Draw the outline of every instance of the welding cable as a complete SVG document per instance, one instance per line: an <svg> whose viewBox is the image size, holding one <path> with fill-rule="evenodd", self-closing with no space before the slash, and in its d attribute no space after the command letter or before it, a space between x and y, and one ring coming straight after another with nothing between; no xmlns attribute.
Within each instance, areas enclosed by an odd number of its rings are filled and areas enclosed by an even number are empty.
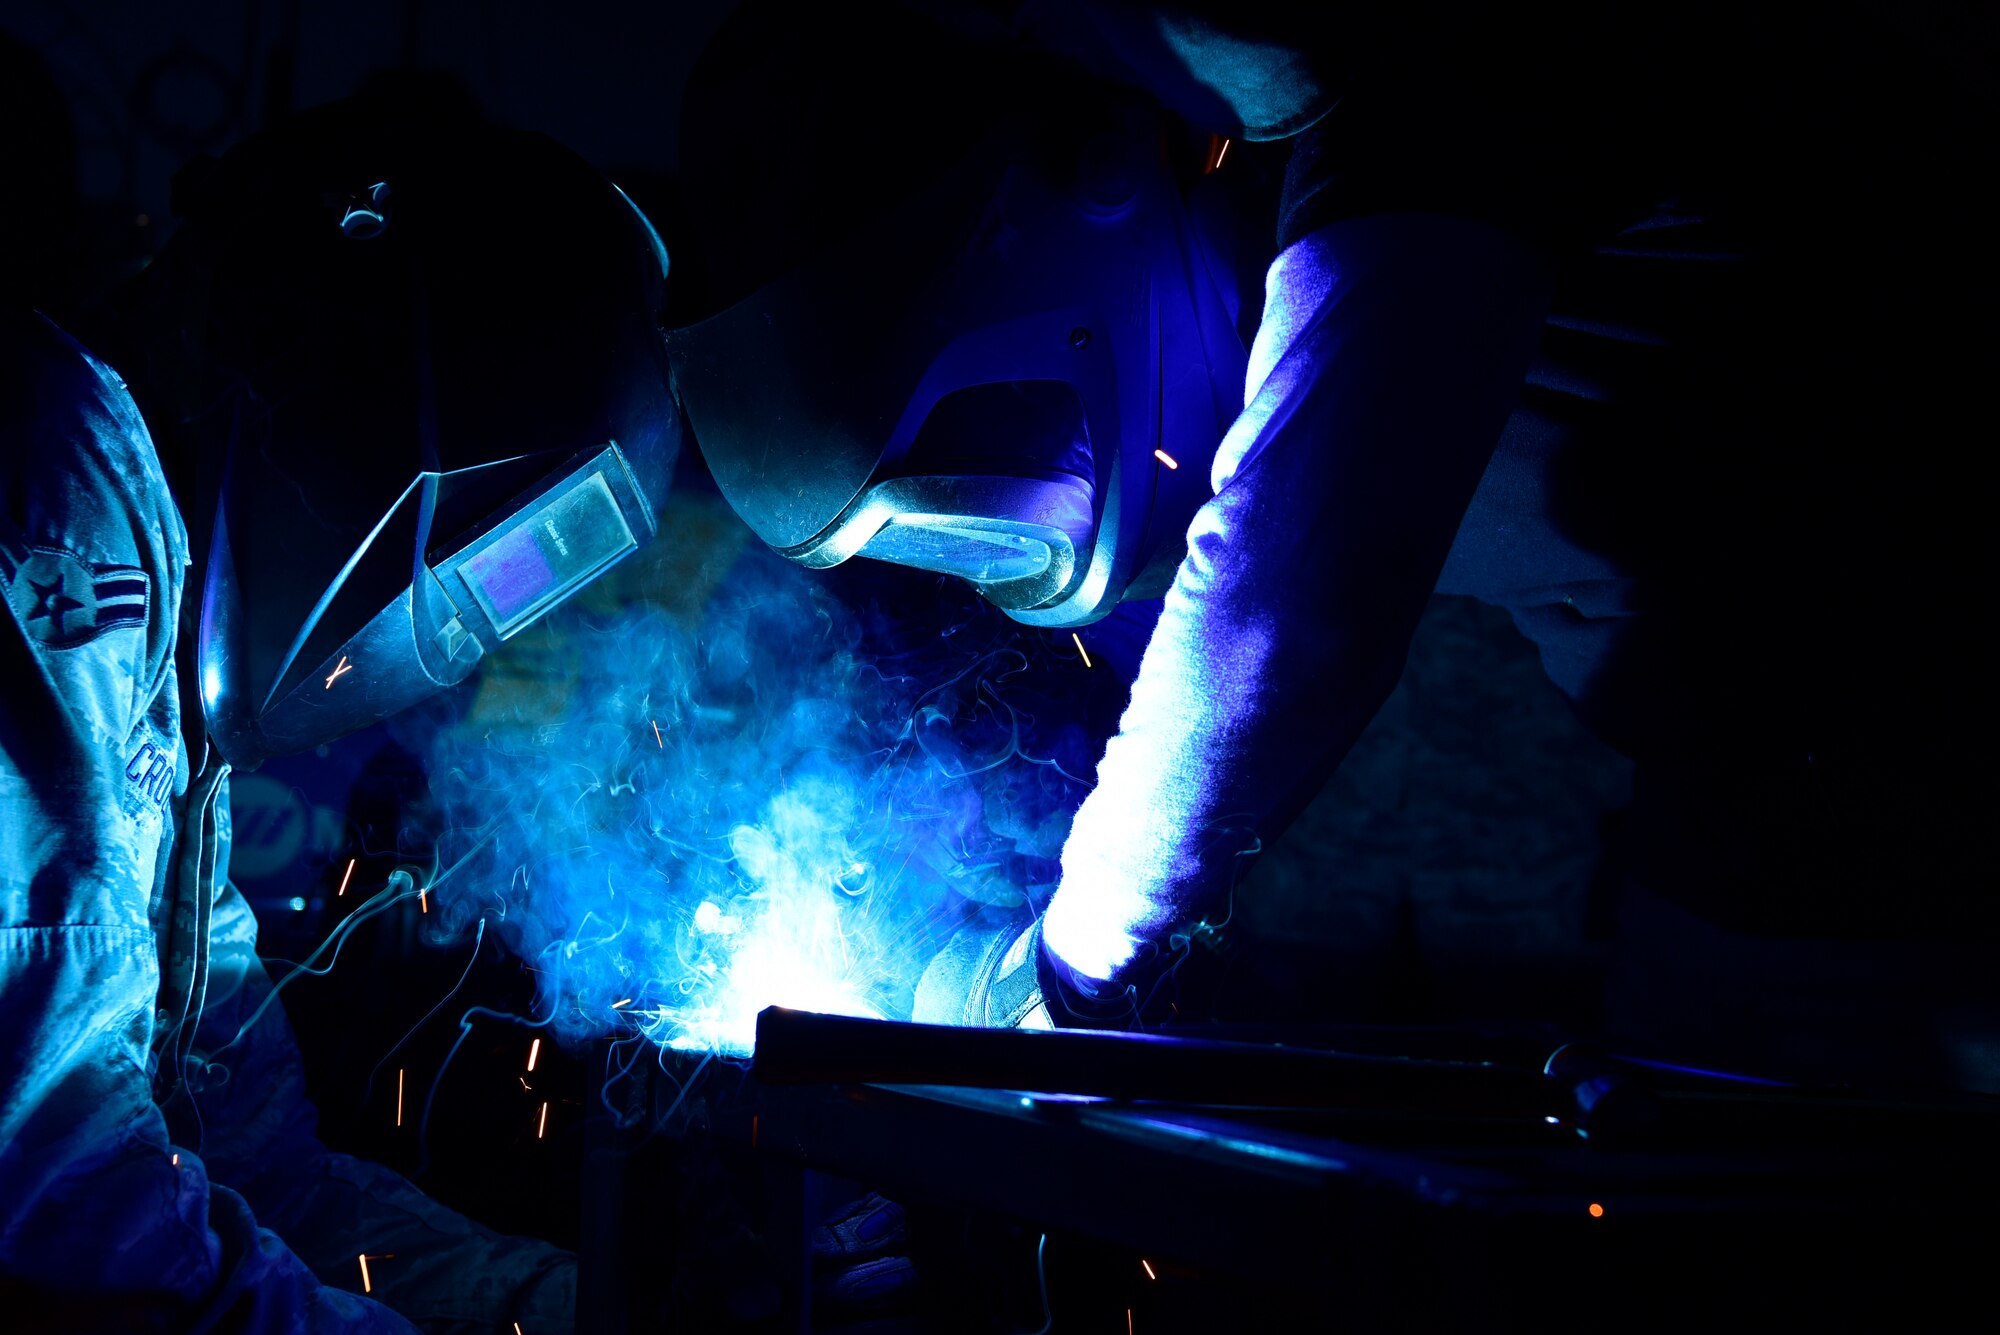
<svg viewBox="0 0 2000 1335"><path fill-rule="evenodd" d="M1033 765L1049 768L1076 785L1088 787L1087 779L1066 770L1054 755L1043 757L1032 755L1021 748L1020 713L1006 700L990 678L1004 680L1027 670L1028 657L1017 649L1001 649L979 657L955 675L924 692L910 706L904 718L904 736L914 738L918 750L934 765L945 780L963 780L988 772L1016 758ZM1006 748L985 763L954 768L944 757L925 748L922 733L912 726L934 699L958 686L975 673L981 674L973 684L974 697L988 701L1007 713L1011 733ZM1012 660L1013 666L1002 669L994 666L1003 659Z"/></svg>
<svg viewBox="0 0 2000 1335"><path fill-rule="evenodd" d="M1042 1233L1039 1238L1036 1255L1037 1277L1044 1317L1044 1322L1040 1327L1032 1331L1019 1332L1018 1335L1047 1335L1052 1326L1053 1319L1048 1294L1044 1261L1044 1253L1048 1234Z"/></svg>
<svg viewBox="0 0 2000 1335"><path fill-rule="evenodd" d="M686 1099L715 1055L713 1051L705 1052L695 1069L687 1078L674 1101L655 1122L656 1127L664 1128Z"/></svg>
<svg viewBox="0 0 2000 1335"><path fill-rule="evenodd" d="M628 1078L637 1064L642 1049L649 1043L644 1033L635 1033L624 1037L610 1040L605 1047L605 1075L598 1085L598 1098L601 1105L610 1116L618 1129L624 1130L637 1123L637 1115L627 1119L611 1104L611 1092L616 1085ZM632 1056L613 1073L612 1066L621 1044L631 1044Z"/></svg>
<svg viewBox="0 0 2000 1335"><path fill-rule="evenodd" d="M404 868L397 868L389 877L382 890L372 896L344 921L303 961L293 965L283 978L275 980L261 1003L228 1043L208 1055L210 1060L233 1048L260 1019L282 989L302 973L325 977L337 965L339 954L358 926L413 896L420 898L443 884L492 838L498 824L497 820L450 866L431 878L426 885L418 888L414 877ZM334 955L323 968L315 969L312 964L330 945L334 946ZM397 891L399 880L407 888ZM273 957L264 963L279 962Z"/></svg>
<svg viewBox="0 0 2000 1335"><path fill-rule="evenodd" d="M324 941L303 961L296 964L280 979L276 979L260 1003L228 1041L207 1055L209 1063L236 1046L261 1019L283 988L302 974L324 976L333 970L347 941L362 923L380 915L398 903L425 892L415 888L414 878L400 868L390 876L387 884L334 929ZM333 956L323 968L314 968L313 963L329 946L333 947ZM410 889L397 892L398 879Z"/></svg>
<svg viewBox="0 0 2000 1335"><path fill-rule="evenodd" d="M667 1071L663 1062L669 1050L664 1044L654 1043L645 1032L639 1032L608 1042L605 1051L605 1078L598 1086L598 1100L620 1131L639 1124L640 1116L621 1114L611 1101L612 1089L630 1076L647 1045L651 1042L658 1068L663 1077L675 1085L679 1095L665 1112L655 1119L654 1131L664 1130L667 1118L677 1111L692 1086L717 1054L712 1050L705 1053L693 1072L684 1080ZM613 1073L612 1063L622 1042L632 1044L633 1056Z"/></svg>
<svg viewBox="0 0 2000 1335"><path fill-rule="evenodd" d="M748 1077L751 1067L749 1061L732 1061L729 1054L712 1047L705 1052L684 1080L666 1069L666 1054L673 1049L646 1034L646 1040L655 1045L652 1061L664 1076L674 1082L674 1087L681 1095L666 1105L666 1110L652 1120L653 1131L666 1131L666 1119L676 1113L710 1062L721 1060L723 1065L732 1065L740 1077Z"/></svg>
<svg viewBox="0 0 2000 1335"><path fill-rule="evenodd" d="M461 990L479 956L487 919L482 916L477 922L474 947L459 978L452 988L413 1026L384 1055L372 1068L364 1088L364 1104L372 1098L373 1081L383 1065L392 1057Z"/></svg>
<svg viewBox="0 0 2000 1335"><path fill-rule="evenodd" d="M554 1015L542 1020L524 1020L518 1015L484 1006L473 1006L461 1015L458 1025L460 1031L439 1067L426 1094L418 1131L419 1164L410 1177L420 1177L428 1168L428 1126L436 1094L449 1067L472 1030L472 1019L481 1016L536 1028L544 1027L553 1021Z"/></svg>

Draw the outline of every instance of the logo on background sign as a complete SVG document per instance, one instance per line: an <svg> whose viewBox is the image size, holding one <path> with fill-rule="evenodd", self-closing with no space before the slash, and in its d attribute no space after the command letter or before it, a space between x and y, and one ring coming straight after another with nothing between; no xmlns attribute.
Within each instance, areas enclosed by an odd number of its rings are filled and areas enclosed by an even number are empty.
<svg viewBox="0 0 2000 1335"><path fill-rule="evenodd" d="M51 648L66 649L82 645L113 629L144 626L147 620L150 587L147 574L137 566L86 562L61 549L35 548L12 570L6 594L10 605L27 633Z"/></svg>
<svg viewBox="0 0 2000 1335"><path fill-rule="evenodd" d="M309 857L327 858L346 844L345 821L338 811L309 802L298 790L265 774L233 775L231 791L232 822L231 876L238 881L257 881L310 871Z"/></svg>

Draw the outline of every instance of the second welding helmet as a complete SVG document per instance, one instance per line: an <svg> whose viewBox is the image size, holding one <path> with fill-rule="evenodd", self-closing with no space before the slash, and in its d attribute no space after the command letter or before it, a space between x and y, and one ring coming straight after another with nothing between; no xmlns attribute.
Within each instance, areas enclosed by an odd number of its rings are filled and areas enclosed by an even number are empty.
<svg viewBox="0 0 2000 1335"><path fill-rule="evenodd" d="M1241 407L1245 353L1228 297L1189 220L1184 185L1169 167L1159 111L1140 99L1084 88L1075 113L997 115L960 146L955 166L874 218L822 217L825 241L780 275L708 318L668 333L675 387L692 435L723 496L764 542L797 563L824 568L858 555L961 577L1018 622L1051 627L1085 626L1125 599L1161 596L1173 578L1193 513L1209 496L1209 468L1222 434Z"/></svg>
<svg viewBox="0 0 2000 1335"><path fill-rule="evenodd" d="M680 440L659 324L667 255L647 221L614 184L550 140L493 127L465 108L373 94L313 112L249 142L175 188L187 219L148 276L149 339L140 369L160 443L204 559L188 590L200 598L196 673L210 741L236 766L310 748L382 719L467 676L482 657L654 535Z"/></svg>

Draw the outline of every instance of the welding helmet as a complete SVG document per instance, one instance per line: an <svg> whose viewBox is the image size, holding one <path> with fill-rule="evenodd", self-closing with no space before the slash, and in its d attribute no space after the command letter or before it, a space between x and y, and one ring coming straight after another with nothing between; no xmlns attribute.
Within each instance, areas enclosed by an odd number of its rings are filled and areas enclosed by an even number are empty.
<svg viewBox="0 0 2000 1335"><path fill-rule="evenodd" d="M656 529L679 440L659 326L667 253L645 218L613 183L546 138L499 129L466 110L369 95L300 117L175 184L186 220L149 275L145 393L201 558L196 672L209 739L236 766L310 748L380 720L467 676L483 656L651 537Z"/></svg>
<svg viewBox="0 0 2000 1335"><path fill-rule="evenodd" d="M1017 621L1040 626L1078 627L1106 615L1120 600L1161 596L1183 556L1187 524L1207 497L1212 454L1241 404L1245 354L1230 303L1189 221L1183 186L1167 163L1158 111L1133 99L1097 98L1085 114L996 119L942 177L710 318L668 333L676 393L698 447L723 496L763 541L796 563L826 568L858 555L961 577Z"/></svg>

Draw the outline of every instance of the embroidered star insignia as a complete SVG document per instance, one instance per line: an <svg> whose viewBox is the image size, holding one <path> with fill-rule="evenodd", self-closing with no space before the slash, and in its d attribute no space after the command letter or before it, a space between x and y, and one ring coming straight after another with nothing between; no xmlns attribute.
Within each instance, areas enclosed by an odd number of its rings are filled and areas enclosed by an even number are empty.
<svg viewBox="0 0 2000 1335"><path fill-rule="evenodd" d="M57 633L63 633L65 615L71 611L79 610L84 606L81 602L66 595L64 578L59 574L52 583L46 585L31 579L30 584L36 596L36 601L29 614L29 620L52 619Z"/></svg>

